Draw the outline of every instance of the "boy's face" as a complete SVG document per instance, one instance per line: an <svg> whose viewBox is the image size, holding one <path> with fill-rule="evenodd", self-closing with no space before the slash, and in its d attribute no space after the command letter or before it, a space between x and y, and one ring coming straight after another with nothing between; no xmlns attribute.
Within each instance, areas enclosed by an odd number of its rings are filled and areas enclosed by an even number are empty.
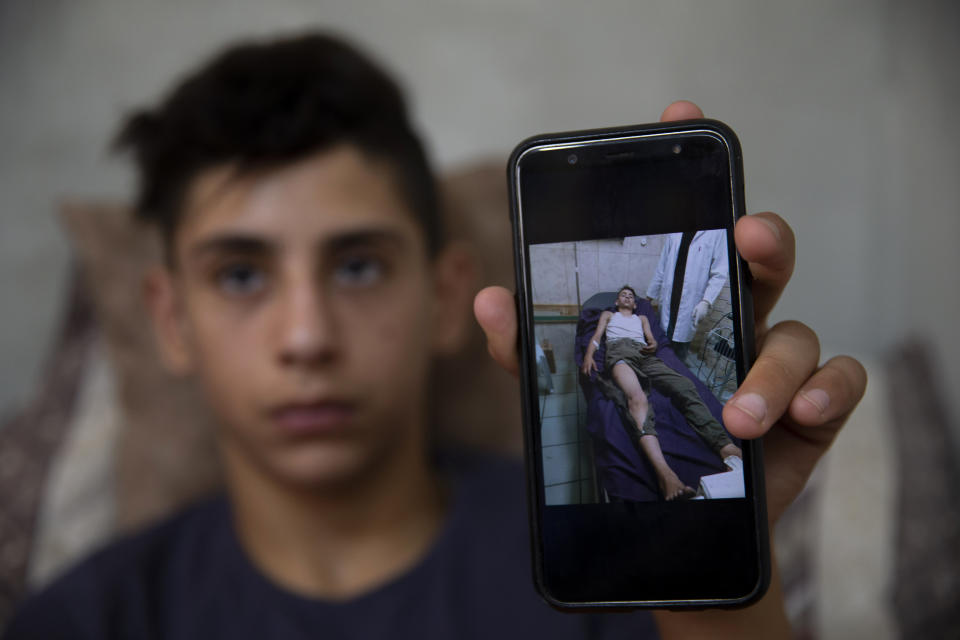
<svg viewBox="0 0 960 640"><path fill-rule="evenodd" d="M389 455L423 445L425 380L431 356L444 334L435 321L442 305L433 265L426 252L424 233L402 199L387 168L366 158L354 147L344 146L260 175L237 177L226 168L204 173L194 182L186 212L174 238L177 269L162 276L152 296L154 313L168 362L196 374L219 420L226 455L276 479L308 486L326 486L346 481L377 468Z"/></svg>
<svg viewBox="0 0 960 640"><path fill-rule="evenodd" d="M619 292L617 300L617 308L635 309L636 304L636 300L633 292L628 289L624 289Z"/></svg>

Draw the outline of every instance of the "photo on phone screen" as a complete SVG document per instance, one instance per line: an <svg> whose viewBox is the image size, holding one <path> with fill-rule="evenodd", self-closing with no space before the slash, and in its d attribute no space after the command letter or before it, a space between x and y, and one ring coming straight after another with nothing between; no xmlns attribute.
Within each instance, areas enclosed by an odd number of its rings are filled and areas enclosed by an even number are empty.
<svg viewBox="0 0 960 640"><path fill-rule="evenodd" d="M583 504L631 501L744 498L744 485L740 443L723 428L721 408L737 387L726 230L715 230L533 245L529 250L540 409L545 505ZM583 366L588 353L594 365Z"/></svg>
<svg viewBox="0 0 960 640"><path fill-rule="evenodd" d="M535 583L547 601L557 606L738 606L761 596L770 579L761 445L756 441L739 441L723 427L722 409L746 374L753 357L753 315L748 268L736 251L733 230L744 209L740 145L730 128L715 121L696 121L543 135L523 141L514 151L509 168L517 282L524 420Z"/></svg>

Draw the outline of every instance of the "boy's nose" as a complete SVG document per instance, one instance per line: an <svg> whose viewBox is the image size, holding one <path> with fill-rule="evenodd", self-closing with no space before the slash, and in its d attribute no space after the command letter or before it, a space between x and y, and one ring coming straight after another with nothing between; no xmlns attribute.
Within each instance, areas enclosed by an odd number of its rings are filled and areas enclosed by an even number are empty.
<svg viewBox="0 0 960 640"><path fill-rule="evenodd" d="M323 364L333 359L337 354L336 323L332 309L321 287L311 278L303 278L291 283L286 289L280 311L281 319L281 329L279 351L278 355L283 365L314 366Z"/></svg>

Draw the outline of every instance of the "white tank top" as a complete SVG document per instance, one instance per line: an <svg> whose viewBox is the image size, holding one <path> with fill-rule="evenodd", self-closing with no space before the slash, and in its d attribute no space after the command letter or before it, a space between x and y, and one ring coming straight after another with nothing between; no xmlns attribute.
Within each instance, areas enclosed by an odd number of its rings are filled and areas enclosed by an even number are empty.
<svg viewBox="0 0 960 640"><path fill-rule="evenodd" d="M614 312L607 325L605 333L608 342L626 338L634 340L645 346L647 345L643 330L642 319L637 315L633 315L626 317L618 312Z"/></svg>

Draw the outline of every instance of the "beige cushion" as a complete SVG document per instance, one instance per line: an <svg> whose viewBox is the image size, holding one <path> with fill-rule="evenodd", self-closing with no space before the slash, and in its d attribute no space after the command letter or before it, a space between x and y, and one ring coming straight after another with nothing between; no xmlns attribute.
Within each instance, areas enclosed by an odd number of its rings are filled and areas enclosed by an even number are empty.
<svg viewBox="0 0 960 640"><path fill-rule="evenodd" d="M126 530L153 520L218 485L220 475L208 415L191 381L170 376L159 363L141 295L141 283L146 270L158 256L158 241L152 231L132 222L129 210L121 205L73 202L63 206L62 216L84 280L95 307L97 317L118 382L117 393L122 419L115 463L116 525L119 530Z"/></svg>
<svg viewBox="0 0 960 640"><path fill-rule="evenodd" d="M437 363L432 393L440 438L484 449L520 454L522 448L522 432L518 380L506 374L489 356L483 334L471 315L468 332L460 353ZM484 285L500 285L514 290L512 240L504 165L498 163L474 166L449 175L442 183L446 230L450 240L464 244L472 254L477 269L471 293L466 302L471 308L465 312L472 315L472 296Z"/></svg>

